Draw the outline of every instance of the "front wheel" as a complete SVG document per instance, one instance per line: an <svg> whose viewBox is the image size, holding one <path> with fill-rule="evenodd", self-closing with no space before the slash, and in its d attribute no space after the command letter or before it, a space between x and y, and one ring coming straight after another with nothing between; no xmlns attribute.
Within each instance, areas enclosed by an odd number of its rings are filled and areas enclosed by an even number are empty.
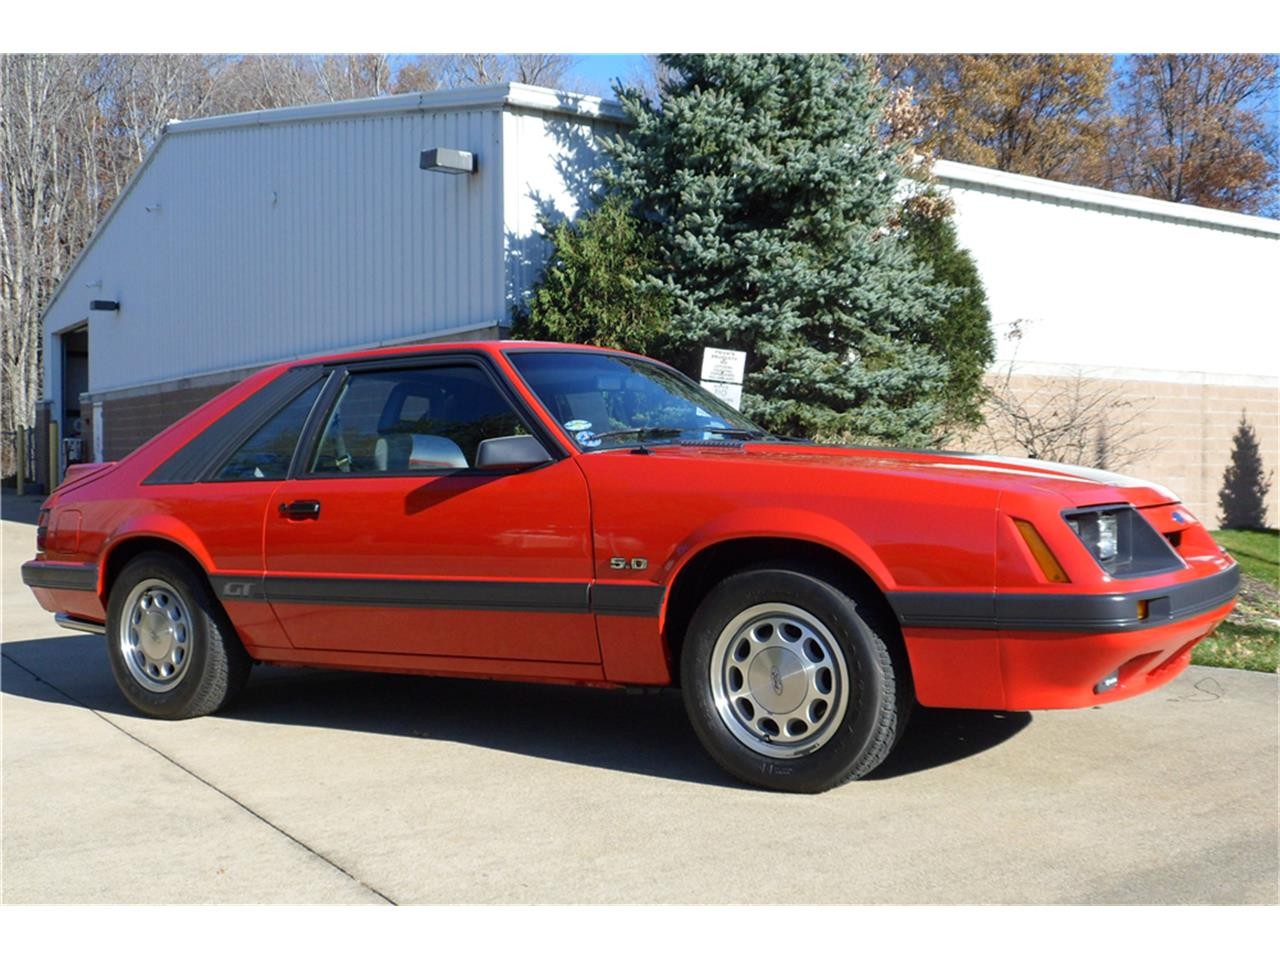
<svg viewBox="0 0 1280 960"><path fill-rule="evenodd" d="M794 570L751 570L725 579L708 594L693 616L682 652L681 675L686 707L698 737L715 760L731 775L758 786L797 792L819 792L871 772L890 752L905 721L911 699L910 680L891 625L870 598L847 593L824 579Z"/></svg>

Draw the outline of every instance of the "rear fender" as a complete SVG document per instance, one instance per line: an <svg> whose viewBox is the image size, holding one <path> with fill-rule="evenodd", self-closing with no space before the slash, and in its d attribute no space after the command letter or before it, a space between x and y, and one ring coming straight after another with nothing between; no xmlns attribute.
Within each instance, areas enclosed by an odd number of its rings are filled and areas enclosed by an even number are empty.
<svg viewBox="0 0 1280 960"><path fill-rule="evenodd" d="M104 545L99 566L98 594L106 604L106 579L112 555L122 546L142 538L147 538L167 541L193 557L207 575L214 567L214 562L198 535L184 522L170 515L154 514L131 518L120 527L112 538Z"/></svg>

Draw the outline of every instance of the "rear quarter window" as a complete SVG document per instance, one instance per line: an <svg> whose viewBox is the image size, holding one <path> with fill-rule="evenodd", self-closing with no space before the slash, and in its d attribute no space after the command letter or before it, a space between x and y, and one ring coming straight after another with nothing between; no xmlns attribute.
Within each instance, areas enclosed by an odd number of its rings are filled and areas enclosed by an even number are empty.
<svg viewBox="0 0 1280 960"><path fill-rule="evenodd" d="M322 382L317 382L287 404L232 454L212 478L216 481L257 480L278 480L286 477L301 432L321 390Z"/></svg>

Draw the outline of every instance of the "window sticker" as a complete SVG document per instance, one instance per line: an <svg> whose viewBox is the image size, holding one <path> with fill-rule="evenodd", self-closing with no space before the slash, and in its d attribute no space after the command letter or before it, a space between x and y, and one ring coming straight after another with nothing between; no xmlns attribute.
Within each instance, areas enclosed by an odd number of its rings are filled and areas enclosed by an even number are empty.
<svg viewBox="0 0 1280 960"><path fill-rule="evenodd" d="M573 419L564 423L564 428L569 431L575 433L583 431L588 431L592 426L592 422L584 419Z"/></svg>

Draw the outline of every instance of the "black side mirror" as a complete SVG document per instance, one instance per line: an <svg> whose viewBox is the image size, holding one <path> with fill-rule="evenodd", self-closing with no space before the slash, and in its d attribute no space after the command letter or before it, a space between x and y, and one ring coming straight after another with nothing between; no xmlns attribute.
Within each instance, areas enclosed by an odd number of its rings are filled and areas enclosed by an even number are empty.
<svg viewBox="0 0 1280 960"><path fill-rule="evenodd" d="M487 439L480 442L477 449L475 469L512 470L534 466L548 462L553 459L540 442L532 436L522 435Z"/></svg>

